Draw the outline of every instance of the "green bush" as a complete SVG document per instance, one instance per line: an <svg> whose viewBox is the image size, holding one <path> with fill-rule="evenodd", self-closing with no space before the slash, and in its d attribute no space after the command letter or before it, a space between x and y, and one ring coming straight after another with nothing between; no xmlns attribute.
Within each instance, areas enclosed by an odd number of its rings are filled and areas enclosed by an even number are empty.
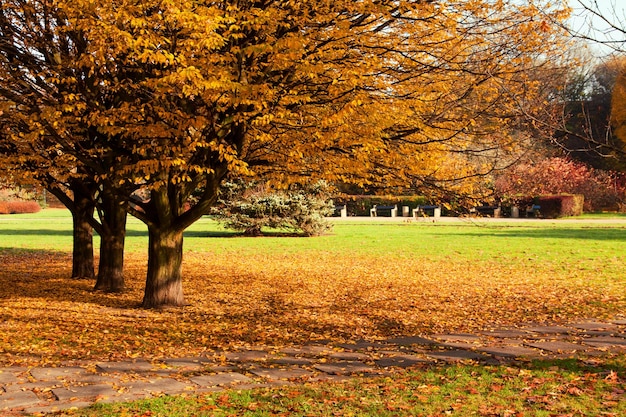
<svg viewBox="0 0 626 417"><path fill-rule="evenodd" d="M261 235L263 228L282 229L301 233L307 236L320 235L331 229L331 225L327 222L326 217L332 214L334 207L328 193L328 186L324 183L319 183L306 187L293 187L289 190L283 191L268 191L263 184L237 181L226 183L223 188L221 197L217 208L212 211L212 217L229 229L242 231L247 235Z"/></svg>
<svg viewBox="0 0 626 417"><path fill-rule="evenodd" d="M36 213L40 211L41 207L37 202L33 201L0 201L0 214L13 214L32 213Z"/></svg>

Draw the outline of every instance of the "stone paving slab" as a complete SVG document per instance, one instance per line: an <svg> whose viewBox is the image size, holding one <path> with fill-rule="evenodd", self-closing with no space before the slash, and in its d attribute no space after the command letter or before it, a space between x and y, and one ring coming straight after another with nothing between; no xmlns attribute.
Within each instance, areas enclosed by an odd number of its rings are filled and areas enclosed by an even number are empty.
<svg viewBox="0 0 626 417"><path fill-rule="evenodd" d="M464 342L445 342L440 344L440 347L443 347L453 349L472 350L477 348L478 347L483 346L477 342L468 343Z"/></svg>
<svg viewBox="0 0 626 417"><path fill-rule="evenodd" d="M372 360L370 355L358 352L336 352L328 355L329 358L338 360L347 361L363 361Z"/></svg>
<svg viewBox="0 0 626 417"><path fill-rule="evenodd" d="M45 405L37 406L29 406L24 408L24 412L29 415L33 414L37 415L42 414L56 413L69 410L77 409L86 408L94 404L92 401L83 401L77 400L75 401L50 403Z"/></svg>
<svg viewBox="0 0 626 417"><path fill-rule="evenodd" d="M449 362L453 362L465 360L477 360L484 359L487 357L479 353L474 352L466 350L448 350L450 351L429 352L427 355L432 358Z"/></svg>
<svg viewBox="0 0 626 417"><path fill-rule="evenodd" d="M191 370L197 370L204 369L208 366L215 363L213 360L205 357L190 357L188 358L177 358L165 359L163 363L168 366L175 368L178 370L182 369Z"/></svg>
<svg viewBox="0 0 626 417"><path fill-rule="evenodd" d="M277 368L261 368L250 371L251 373L260 377L275 381L299 379L304 378L308 378L314 376L313 372L300 368L281 369Z"/></svg>
<svg viewBox="0 0 626 417"><path fill-rule="evenodd" d="M143 373L152 371L154 369L153 365L149 362L143 359L139 359L137 360L128 361L110 362L103 362L96 364L96 368L101 372L106 373L130 373L128 372L137 373Z"/></svg>
<svg viewBox="0 0 626 417"><path fill-rule="evenodd" d="M186 391L192 391L196 384L192 383L193 382L186 383L170 378L162 378L148 381L135 381L121 384L121 387L127 389L130 394L136 393L140 394L145 393L151 394L156 393L160 393L168 395L172 395L179 394Z"/></svg>
<svg viewBox="0 0 626 417"><path fill-rule="evenodd" d="M584 345L588 345L593 347L608 348L618 347L619 348L626 348L626 339L615 337L608 336L606 337L594 337L583 339L582 342Z"/></svg>
<svg viewBox="0 0 626 417"><path fill-rule="evenodd" d="M37 380L42 381L54 381L60 379L74 379L82 376L88 375L85 369L81 367L61 367L57 368L45 367L41 367L37 368L30 369L31 376Z"/></svg>
<svg viewBox="0 0 626 417"><path fill-rule="evenodd" d="M522 338L529 335L529 333L525 331L521 330L511 329L494 329L496 330L485 331L481 332L481 334L488 337L503 338Z"/></svg>
<svg viewBox="0 0 626 417"><path fill-rule="evenodd" d="M53 382L49 381L39 381L37 382L23 382L15 384L8 385L4 387L5 391L8 392L27 391L25 390L31 391L40 392L53 387L62 387L64 382L58 381Z"/></svg>
<svg viewBox="0 0 626 417"><path fill-rule="evenodd" d="M281 357L271 358L268 362L273 364L282 365L294 365L303 366L310 365L315 362L311 359L302 357L287 356Z"/></svg>
<svg viewBox="0 0 626 417"><path fill-rule="evenodd" d="M6 371L4 370L0 370L0 384L10 384L17 383L24 379L23 378L19 378L15 373Z"/></svg>
<svg viewBox="0 0 626 417"><path fill-rule="evenodd" d="M528 357L537 356L539 353L539 351L534 349L521 346L489 346L477 348L478 351L491 355L495 356L504 357Z"/></svg>
<svg viewBox="0 0 626 417"><path fill-rule="evenodd" d="M264 361L268 360L270 356L267 352L263 351L251 350L246 351L236 352L228 352L224 353L225 360L232 362L243 362L260 361Z"/></svg>
<svg viewBox="0 0 626 417"><path fill-rule="evenodd" d="M563 335L571 333L573 329L569 327L559 326L533 326L535 327L530 327L523 329L529 332L541 334L559 335Z"/></svg>
<svg viewBox="0 0 626 417"><path fill-rule="evenodd" d="M298 356L324 356L334 352L333 348L328 346L320 345L304 345L306 346L284 348L280 350L281 353L289 355Z"/></svg>
<svg viewBox="0 0 626 417"><path fill-rule="evenodd" d="M203 387L207 387L227 385L242 383L247 383L252 382L252 379L242 374L234 372L224 373L210 375L206 375L190 378L191 382Z"/></svg>
<svg viewBox="0 0 626 417"><path fill-rule="evenodd" d="M58 401L69 401L73 399L94 399L100 397L113 397L118 395L118 392L110 384L99 384L95 385L89 385L66 388L56 388L52 390L53 395L57 398Z"/></svg>
<svg viewBox="0 0 626 417"><path fill-rule="evenodd" d="M574 328L582 330L605 330L616 329L618 326L614 324L610 323L595 322L591 321L587 322L575 323L568 325Z"/></svg>
<svg viewBox="0 0 626 417"><path fill-rule="evenodd" d="M413 336L409 337L403 337L388 339L387 343L403 347L411 347L414 345L426 346L430 346L440 344L437 341L430 339L418 336Z"/></svg>
<svg viewBox="0 0 626 417"><path fill-rule="evenodd" d="M396 367L399 368L406 368L414 366L420 364L427 364L433 361L421 356L408 354L404 355L397 355L385 358L382 358L375 361L376 365L382 368Z"/></svg>
<svg viewBox="0 0 626 417"><path fill-rule="evenodd" d="M531 347L555 353L570 353L584 350L584 346L568 342L558 341L539 341L535 342L524 343L525 345Z"/></svg>
<svg viewBox="0 0 626 417"><path fill-rule="evenodd" d="M609 330L584 330L581 336L584 337L594 336L599 337L611 337L616 335L617 334L613 331Z"/></svg>
<svg viewBox="0 0 626 417"><path fill-rule="evenodd" d="M372 373L378 371L375 367L358 362L349 362L341 362L321 364L315 365L314 368L322 372L332 375L348 375L368 373Z"/></svg>
<svg viewBox="0 0 626 417"><path fill-rule="evenodd" d="M372 342L364 340L359 340L353 343L341 343L337 345L338 347L353 351L360 350L371 350L384 349L388 347L388 343L378 342Z"/></svg>
<svg viewBox="0 0 626 417"><path fill-rule="evenodd" d="M32 405L34 403L38 403L41 401L35 393L31 391L20 391L0 393L0 410L10 409L15 408L20 408Z"/></svg>
<svg viewBox="0 0 626 417"><path fill-rule="evenodd" d="M477 335L465 334L436 334L431 337L448 342L478 342L482 340L481 336Z"/></svg>

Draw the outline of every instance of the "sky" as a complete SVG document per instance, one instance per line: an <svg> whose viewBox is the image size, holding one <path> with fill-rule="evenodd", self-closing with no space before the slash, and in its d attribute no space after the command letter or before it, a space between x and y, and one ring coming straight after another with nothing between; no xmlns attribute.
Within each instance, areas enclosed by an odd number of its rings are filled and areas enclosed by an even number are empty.
<svg viewBox="0 0 626 417"><path fill-rule="evenodd" d="M573 11L573 15L570 21L570 25L573 30L585 35L589 34L592 38L600 40L622 40L622 49L626 49L623 43L626 39L626 1L622 0L569 0L569 4ZM583 5L593 10L596 10L610 22L621 29L621 33L614 31L607 34L609 28L608 24L600 18L585 10ZM605 46L596 44L591 46L596 51L599 56L611 50Z"/></svg>

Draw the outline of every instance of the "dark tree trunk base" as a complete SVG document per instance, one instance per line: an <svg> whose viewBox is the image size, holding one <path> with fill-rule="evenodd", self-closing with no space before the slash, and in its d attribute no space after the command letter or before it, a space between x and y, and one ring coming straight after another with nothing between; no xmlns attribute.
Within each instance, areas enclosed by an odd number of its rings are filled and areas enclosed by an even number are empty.
<svg viewBox="0 0 626 417"><path fill-rule="evenodd" d="M123 271L124 263L124 251L127 213L124 207L118 203L116 199L103 195L102 200L103 211L100 256L100 261L97 279L94 289L107 292L122 292L125 288L125 280Z"/></svg>
<svg viewBox="0 0 626 417"><path fill-rule="evenodd" d="M93 216L94 209L89 197L82 197L76 190L73 210L71 210L73 219L73 249L72 272L72 278L81 279L91 279L95 278L93 241L93 230L88 219Z"/></svg>
<svg viewBox="0 0 626 417"><path fill-rule="evenodd" d="M157 308L180 307L185 305L182 287L182 264L183 230L157 229L149 229L149 252L148 269L144 297L142 304L144 308Z"/></svg>

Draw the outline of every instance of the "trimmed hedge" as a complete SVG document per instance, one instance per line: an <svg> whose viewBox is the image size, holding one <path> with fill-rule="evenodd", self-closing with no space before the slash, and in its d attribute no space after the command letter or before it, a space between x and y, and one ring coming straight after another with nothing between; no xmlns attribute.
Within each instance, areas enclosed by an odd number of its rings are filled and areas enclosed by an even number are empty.
<svg viewBox="0 0 626 417"><path fill-rule="evenodd" d="M542 196L535 198L535 203L540 206L540 212L542 217L547 218L556 218L574 216L578 216L583 214L584 196L582 195L573 195L562 195Z"/></svg>
<svg viewBox="0 0 626 417"><path fill-rule="evenodd" d="M41 207L37 202L33 201L0 201L0 214L13 214L32 213L36 213L40 211Z"/></svg>

